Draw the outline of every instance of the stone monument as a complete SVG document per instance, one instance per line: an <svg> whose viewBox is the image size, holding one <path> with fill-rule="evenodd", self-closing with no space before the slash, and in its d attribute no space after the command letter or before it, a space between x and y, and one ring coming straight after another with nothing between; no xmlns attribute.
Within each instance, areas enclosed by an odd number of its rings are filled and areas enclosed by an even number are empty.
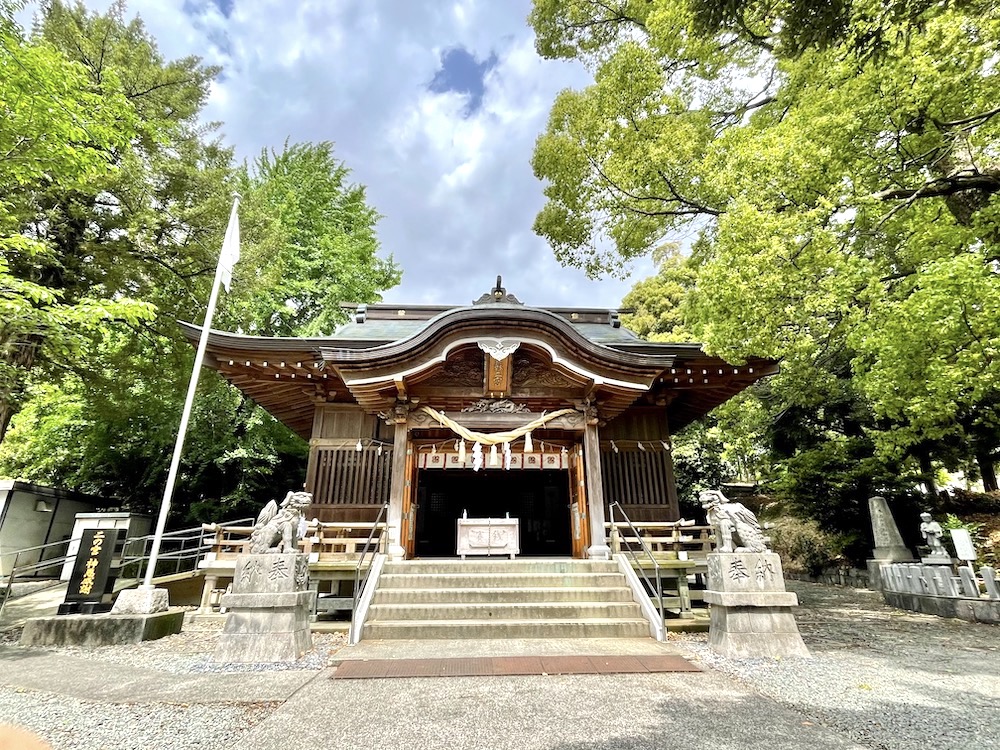
<svg viewBox="0 0 1000 750"><path fill-rule="evenodd" d="M929 549L929 555L921 558L921 562L926 565L952 565L952 559L942 540L944 532L940 524L934 520L929 512L924 512L919 515L921 519L920 532Z"/></svg>
<svg viewBox="0 0 1000 750"><path fill-rule="evenodd" d="M309 620L313 607L314 592L308 590L308 562L306 554L297 553L297 544L303 520L302 513L311 503L311 494L303 492L289 492L280 506L273 500L261 511L251 536L249 554L238 556L235 565L232 592L222 597L221 604L228 609L228 616L214 655L216 662L247 662L252 663L294 661L312 648Z"/></svg>
<svg viewBox="0 0 1000 750"><path fill-rule="evenodd" d="M791 610L797 603L797 595L786 590L779 556L768 549L763 532L753 513L740 503L730 501L718 490L702 492L699 498L716 535L717 550L707 555L708 588L703 599L710 605L709 644L717 652L732 658L809 656L809 652L801 638Z"/></svg>
<svg viewBox="0 0 1000 750"><path fill-rule="evenodd" d="M884 497L874 496L868 499L874 542L873 558L867 561L870 588L874 590L884 590L880 571L882 565L898 562L914 562L915 558L910 550L904 544L900 533Z"/></svg>

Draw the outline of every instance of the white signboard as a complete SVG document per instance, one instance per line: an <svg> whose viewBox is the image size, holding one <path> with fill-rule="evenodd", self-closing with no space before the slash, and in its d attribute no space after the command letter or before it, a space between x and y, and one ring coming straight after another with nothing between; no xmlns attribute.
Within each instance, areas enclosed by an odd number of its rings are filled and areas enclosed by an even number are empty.
<svg viewBox="0 0 1000 750"><path fill-rule="evenodd" d="M977 555L971 539L970 533L964 529L951 529L950 534L956 550L956 554L959 559L965 561L976 561Z"/></svg>

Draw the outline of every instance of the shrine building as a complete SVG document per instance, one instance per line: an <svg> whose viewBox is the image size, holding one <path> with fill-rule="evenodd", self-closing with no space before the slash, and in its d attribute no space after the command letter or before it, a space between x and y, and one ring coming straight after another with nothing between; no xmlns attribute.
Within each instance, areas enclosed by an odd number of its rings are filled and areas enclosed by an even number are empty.
<svg viewBox="0 0 1000 750"><path fill-rule="evenodd" d="M504 289L499 278L496 287L468 306L371 304L351 307L353 319L326 338L273 338L211 331L205 362L310 444L306 488L314 498L308 516L324 522L372 522L387 503L389 554L394 559L456 556L456 522L464 516L520 519L520 555L608 559L606 523L609 504L616 501L633 521L672 521L680 516L671 455L671 435L777 368L773 361L757 359L736 366L705 353L699 344L648 343L621 325L618 311L592 308L544 308L525 305ZM184 323L185 334L196 343L201 329Z"/></svg>

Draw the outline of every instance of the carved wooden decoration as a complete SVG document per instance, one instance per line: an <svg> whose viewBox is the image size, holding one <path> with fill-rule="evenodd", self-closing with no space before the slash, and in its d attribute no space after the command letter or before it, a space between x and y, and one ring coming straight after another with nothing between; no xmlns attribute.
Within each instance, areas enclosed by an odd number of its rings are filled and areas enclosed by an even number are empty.
<svg viewBox="0 0 1000 750"><path fill-rule="evenodd" d="M449 358L433 376L433 384L437 386L472 387L477 387L483 384L483 356L478 350L468 350L456 354Z"/></svg>
<svg viewBox="0 0 1000 750"><path fill-rule="evenodd" d="M519 387L577 388L579 385L557 371L553 370L551 365L525 357L519 356L514 359L514 371L512 375L512 383Z"/></svg>

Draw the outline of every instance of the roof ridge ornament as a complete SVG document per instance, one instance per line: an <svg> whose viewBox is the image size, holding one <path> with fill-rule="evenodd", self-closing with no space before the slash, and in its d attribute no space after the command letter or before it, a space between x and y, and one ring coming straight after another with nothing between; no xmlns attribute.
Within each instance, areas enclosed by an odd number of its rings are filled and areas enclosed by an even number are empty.
<svg viewBox="0 0 1000 750"><path fill-rule="evenodd" d="M524 305L514 295L508 294L506 290L502 285L502 276L498 275L495 287L488 293L483 295L473 303L474 305L497 304L507 304Z"/></svg>

